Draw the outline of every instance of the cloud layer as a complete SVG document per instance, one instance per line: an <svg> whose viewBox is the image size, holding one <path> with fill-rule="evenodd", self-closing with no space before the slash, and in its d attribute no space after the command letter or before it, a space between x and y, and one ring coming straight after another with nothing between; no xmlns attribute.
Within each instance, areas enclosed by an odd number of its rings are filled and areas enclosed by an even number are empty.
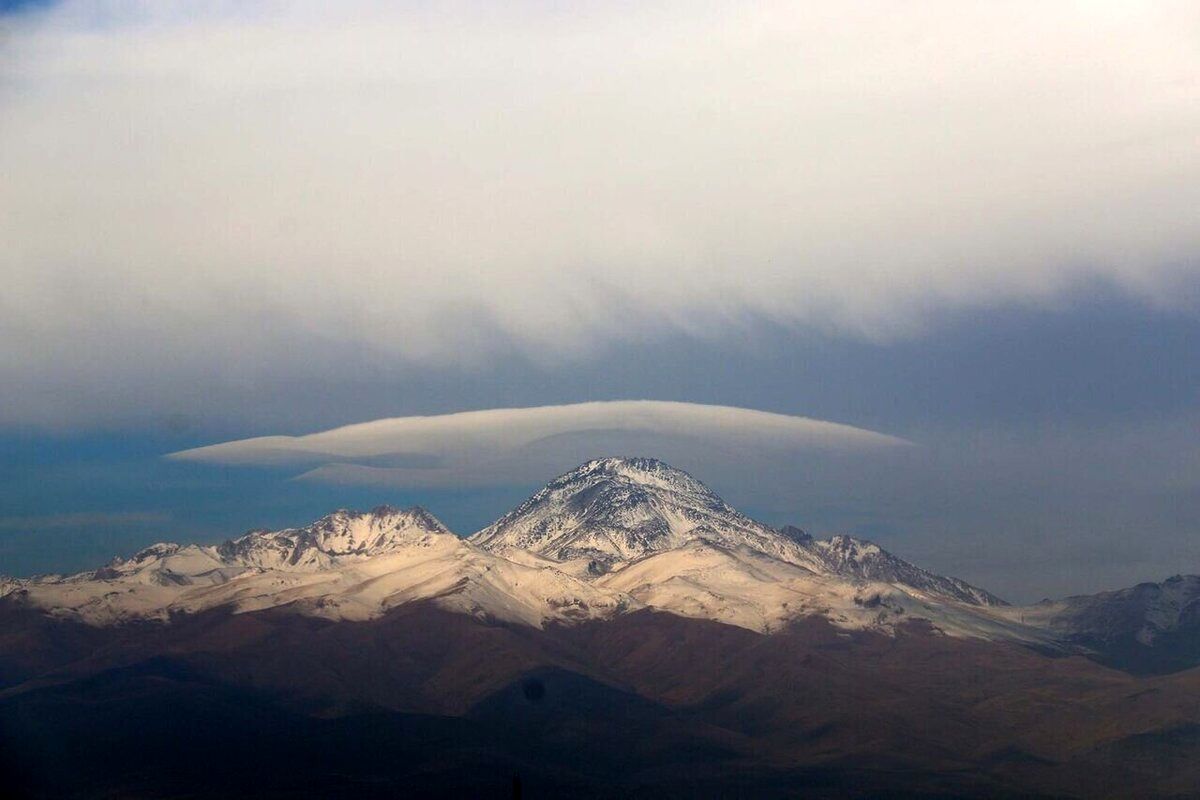
<svg viewBox="0 0 1200 800"><path fill-rule="evenodd" d="M172 453L169 458L218 464L300 468L304 479L338 483L361 483L405 487L452 487L494 485L520 485L531 480L545 480L595 456L643 454L669 456L681 466L711 466L724 472L802 452L839 454L888 449L909 444L902 439L842 424L740 408L663 401L614 401L528 408L496 409L441 415L383 419L301 436L270 436L234 441Z"/></svg>
<svg viewBox="0 0 1200 800"><path fill-rule="evenodd" d="M315 359L350 352L381 362L472 366L499 352L555 360L673 332L716 338L756 318L876 339L907 335L935 310L1060 300L1079 282L1098 279L1165 304L1199 263L1200 12L1194 4L964 4L950 1L850 8L842 4L543 3L435 5L163 3L68 1L0 20L0 242L0 341L1 423L91 412L52 399L133 383L145 398L198 374L249 382L265 370L303 380Z"/></svg>

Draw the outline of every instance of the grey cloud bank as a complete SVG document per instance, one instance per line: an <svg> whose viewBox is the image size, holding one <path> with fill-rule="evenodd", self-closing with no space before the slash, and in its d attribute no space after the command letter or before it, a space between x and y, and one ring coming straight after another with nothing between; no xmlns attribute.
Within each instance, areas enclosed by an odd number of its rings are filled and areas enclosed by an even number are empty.
<svg viewBox="0 0 1200 800"><path fill-rule="evenodd" d="M352 349L412 364L469 367L510 352L553 363L675 332L719 339L754 317L884 342L919 331L930 310L1058 301L1082 281L1102 279L1151 302L1171 305L1179 283L1195 277L1200 230L1200 108L1195 101L1200 15L1190 4L980 5L934 2L899 8L824 9L813 5L578 4L568 14L537 5L390 8L354 1L326 11L311 6L66 2L8 19L0 59L0 172L0 272L0 378L29 398L90 389L137 365L133 378L153 384L156 371L252 375L264 365L303 378L311 348ZM13 399L0 422L89 423L86 411Z"/></svg>

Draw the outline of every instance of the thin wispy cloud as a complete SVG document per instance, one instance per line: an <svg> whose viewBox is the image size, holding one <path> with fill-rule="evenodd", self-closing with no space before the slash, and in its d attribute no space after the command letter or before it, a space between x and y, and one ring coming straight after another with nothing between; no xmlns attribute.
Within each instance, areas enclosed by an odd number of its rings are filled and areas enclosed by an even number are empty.
<svg viewBox="0 0 1200 800"><path fill-rule="evenodd" d="M51 421L110 412L95 396L170 408L173 386L199 373L236 383L266 370L301 381L315 356L349 351L400 364L477 365L498 352L555 361L672 332L718 338L753 317L878 340L911 334L936 310L1063 301L1080 281L1099 280L1168 305L1178 280L1196 276L1200 198L1199 12L1194 4L975 4L926 2L893 7L795 4L472 4L464 5L139 3L69 0L8 18L0 51L0 273L0 381L7 389L0 422Z"/></svg>

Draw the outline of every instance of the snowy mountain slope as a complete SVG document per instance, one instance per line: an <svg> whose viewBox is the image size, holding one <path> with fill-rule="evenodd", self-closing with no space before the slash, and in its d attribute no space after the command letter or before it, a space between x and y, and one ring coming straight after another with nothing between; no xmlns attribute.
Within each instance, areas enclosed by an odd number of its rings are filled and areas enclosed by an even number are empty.
<svg viewBox="0 0 1200 800"><path fill-rule="evenodd" d="M1057 601L1046 601L1020 609L1020 615L1066 634L1099 637L1129 634L1148 646L1161 635L1189 625L1200 623L1200 575L1178 575L1159 583L1142 583L1129 588L1090 595L1073 596Z"/></svg>
<svg viewBox="0 0 1200 800"><path fill-rule="evenodd" d="M69 576L50 575L10 581L3 596L43 609L57 616L75 616L95 624L105 624L132 618L166 616L166 609L180 596L190 591L223 584L245 570L240 566L222 562L211 547L159 543L144 549L129 559L116 559L104 568Z"/></svg>
<svg viewBox="0 0 1200 800"><path fill-rule="evenodd" d="M450 534L449 530L429 512L419 507L402 510L387 506L381 506L369 512L339 510L305 527L278 531L257 531L218 546L217 553L220 558L231 563L268 569L326 569L337 560L368 557L397 550L421 541L431 535Z"/></svg>
<svg viewBox="0 0 1200 800"><path fill-rule="evenodd" d="M764 632L780 628L790 619L808 614L826 614L832 609L826 601L831 591L830 582L810 570L768 556L749 547L726 548L697 539L674 549L654 553L596 579L597 584L629 594L649 606L686 616L712 619ZM835 605L842 607L851 604L848 597ZM851 589L846 583L835 582L840 589Z"/></svg>
<svg viewBox="0 0 1200 800"><path fill-rule="evenodd" d="M287 605L301 613L338 619L367 619L410 601L428 599L447 609L510 622L539 626L551 619L568 620L619 613L638 604L605 588L591 586L554 568L516 563L485 552L458 538L423 509L398 510L384 507L368 513L338 511L304 528L251 533L216 547L159 543L99 570L66 577L52 576L6 582L6 595L57 615L74 617L99 625L139 618L168 619L173 615L223 607L244 611Z"/></svg>
<svg viewBox="0 0 1200 800"><path fill-rule="evenodd" d="M1100 661L1131 671L1148 673L1169 672L1200 663L1200 575L1178 575L1159 583L1146 582L1128 588L1089 595L1072 596L1061 600L1046 600L1032 606L1016 607L1000 611L1007 617L1048 631L1061 640L1089 648Z"/></svg>
<svg viewBox="0 0 1200 800"><path fill-rule="evenodd" d="M732 509L708 488L688 474L651 458L608 458L591 461L555 479L509 514L470 537L472 542L494 553L527 550L564 563L586 558L596 574L609 570L616 563L634 560L654 552L669 550L700 538L731 547L745 545L798 563L810 562L811 558L794 542Z"/></svg>
<svg viewBox="0 0 1200 800"><path fill-rule="evenodd" d="M244 611L289 604L298 611L315 616L354 620L369 619L413 600L433 600L442 608L481 617L540 627L548 620L576 620L618 613L638 605L618 593L584 583L557 570L523 565L488 554L451 534L435 534L418 543L319 571L305 572L267 570L179 598L173 608L191 611L228 604Z"/></svg>
<svg viewBox="0 0 1200 800"><path fill-rule="evenodd" d="M653 554L596 579L598 585L622 591L645 605L685 616L711 619L765 633L778 630L797 618L819 616L842 628L892 632L899 625L918 619L926 620L948 635L1045 643L1051 638L1017 621L993 616L987 608L965 602L950 601L885 581L847 580L836 575L819 573L766 555L750 547L728 548L699 540L675 549Z"/></svg>
<svg viewBox="0 0 1200 800"><path fill-rule="evenodd" d="M937 575L914 565L897 557L873 543L842 535L823 540L812 540L808 546L809 551L817 555L826 572L844 578L903 585L933 596L956 600L973 605L990 606L1006 605L1005 601L986 591L956 578Z"/></svg>
<svg viewBox="0 0 1200 800"><path fill-rule="evenodd" d="M694 477L656 460L644 458L610 458L591 461L554 480L507 515L471 537L471 541L494 553L532 552L561 563L575 575L601 575L638 559L701 541L732 550L748 548L819 574L857 581L875 581L908 587L933 597L978 605L1003 604L999 598L957 579L938 576L902 560L873 544L844 535L818 541L792 526L779 531L740 514Z"/></svg>

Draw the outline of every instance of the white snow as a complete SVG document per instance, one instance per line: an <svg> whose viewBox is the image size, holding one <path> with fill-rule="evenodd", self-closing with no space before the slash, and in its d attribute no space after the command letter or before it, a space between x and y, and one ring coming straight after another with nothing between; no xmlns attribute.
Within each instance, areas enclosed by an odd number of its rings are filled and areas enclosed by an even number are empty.
<svg viewBox="0 0 1200 800"><path fill-rule="evenodd" d="M256 565L232 566L213 559L214 548L184 547L179 553L120 563L114 569L64 578L16 581L10 591L23 592L25 601L61 616L72 616L100 626L135 618L169 619L172 614L224 607L241 612L288 605L299 613L338 619L369 619L410 601L427 599L449 609L478 616L541 627L548 619L571 620L610 615L639 605L634 600L602 587L592 586L551 567L520 564L485 552L449 533L430 533L372 555L330 556L267 568Z"/></svg>
<svg viewBox="0 0 1200 800"><path fill-rule="evenodd" d="M624 591L645 605L685 616L711 619L762 632L771 632L800 617L821 616L841 628L894 631L896 625L923 618L948 635L1030 640L1041 640L1047 637L1005 619L994 618L986 608L930 596L906 587L875 581L850 581L792 564L746 547L730 549L703 542L695 542L680 548L648 556L597 580L600 585Z"/></svg>

